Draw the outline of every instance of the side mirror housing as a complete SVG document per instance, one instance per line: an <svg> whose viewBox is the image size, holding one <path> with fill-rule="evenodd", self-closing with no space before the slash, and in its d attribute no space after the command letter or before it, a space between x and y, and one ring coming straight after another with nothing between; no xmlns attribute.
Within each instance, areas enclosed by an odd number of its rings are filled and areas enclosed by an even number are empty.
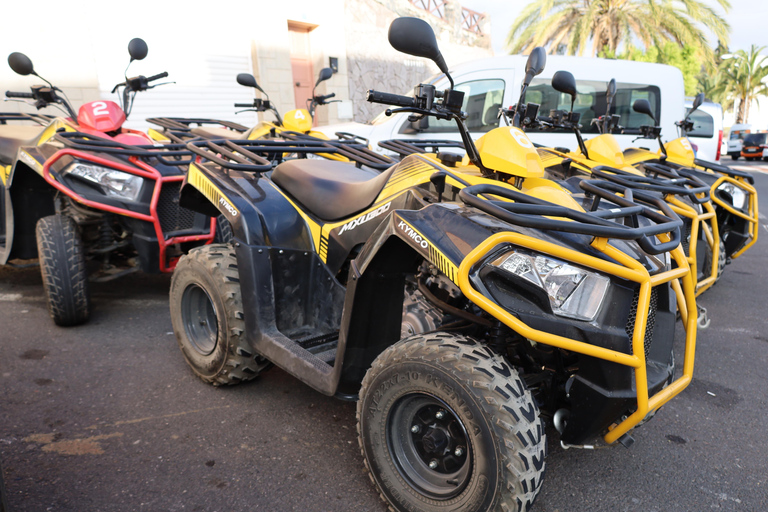
<svg viewBox="0 0 768 512"><path fill-rule="evenodd" d="M330 68L324 68L320 70L315 86L316 86L320 83L329 79L333 76L333 70Z"/></svg>
<svg viewBox="0 0 768 512"><path fill-rule="evenodd" d="M705 99L705 94L702 92L697 95L694 100L692 106L691 112L699 108L704 101Z"/></svg>
<svg viewBox="0 0 768 512"><path fill-rule="evenodd" d="M143 60L147 56L148 52L148 47L146 43L143 39L139 38L134 38L129 42L128 49L131 59L131 61L136 60Z"/></svg>
<svg viewBox="0 0 768 512"><path fill-rule="evenodd" d="M32 62L25 54L18 52L13 52L8 57L8 63L12 70L19 75L26 76L31 74L35 74Z"/></svg>
<svg viewBox="0 0 768 512"><path fill-rule="evenodd" d="M388 38L390 43L393 48L399 51L413 56L427 58L435 62L435 63L442 72L448 74L448 67L439 49L433 29L427 22L419 18L405 17L395 19L391 24L388 33Z"/></svg>
<svg viewBox="0 0 768 512"><path fill-rule="evenodd" d="M560 70L555 73L551 82L552 86L556 91L570 95L574 100L577 94L576 83L574 76L569 72Z"/></svg>
<svg viewBox="0 0 768 512"><path fill-rule="evenodd" d="M525 69L526 73L524 82L527 86L532 79L543 71L546 65L546 52L543 47L536 47L531 52L526 63Z"/></svg>
<svg viewBox="0 0 768 512"><path fill-rule="evenodd" d="M633 110L639 113L645 114L647 115L656 122L656 120L651 108L649 101L643 98L636 100L633 104Z"/></svg>
<svg viewBox="0 0 768 512"><path fill-rule="evenodd" d="M258 85L255 78L252 74L248 73L239 73L236 78L238 84L248 87L252 87L265 94L264 90Z"/></svg>

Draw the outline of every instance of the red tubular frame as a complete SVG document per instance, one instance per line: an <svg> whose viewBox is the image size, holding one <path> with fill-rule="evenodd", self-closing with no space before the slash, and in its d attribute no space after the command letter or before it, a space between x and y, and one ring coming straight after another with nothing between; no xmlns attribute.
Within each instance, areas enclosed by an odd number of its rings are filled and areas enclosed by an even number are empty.
<svg viewBox="0 0 768 512"><path fill-rule="evenodd" d="M198 241L203 241L209 245L215 237L216 219L211 218L210 233L203 235L195 235L172 237L166 240L157 213L157 205L163 183L183 181L184 175L170 176L164 177L155 168L133 156L129 157L129 161L137 167L133 167L117 162L101 158L81 151L66 148L58 151L46 161L43 167L43 177L49 184L75 201L89 207L153 223L159 246L159 268L161 272L172 272L178 262L178 258L173 258L166 265L166 250L168 246L180 243ZM85 160L106 167L136 175L155 181L155 184L150 204L150 215L136 212L104 204L84 198L54 179L50 172L51 165L63 157L68 155L80 160Z"/></svg>

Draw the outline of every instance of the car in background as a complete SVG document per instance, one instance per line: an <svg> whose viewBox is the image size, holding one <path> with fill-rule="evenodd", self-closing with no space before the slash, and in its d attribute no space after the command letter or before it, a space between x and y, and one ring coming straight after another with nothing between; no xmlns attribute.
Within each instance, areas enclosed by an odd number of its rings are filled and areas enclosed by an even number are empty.
<svg viewBox="0 0 768 512"><path fill-rule="evenodd" d="M768 134L764 132L762 133L752 133L745 136L743 140L743 146L740 155L747 160L755 160L763 157L764 151L768 146L766 143L766 138Z"/></svg>
<svg viewBox="0 0 768 512"><path fill-rule="evenodd" d="M730 157L734 160L738 160L741 155L742 146L742 142L745 136L751 133L751 125L747 124L735 124L731 126L729 133L727 152Z"/></svg>
<svg viewBox="0 0 768 512"><path fill-rule="evenodd" d="M693 147L697 158L708 161L715 162L719 161L721 156L721 147L723 139L723 112L720 104L708 101L704 101L690 116L690 119L693 123L693 129L688 132L687 136ZM685 99L686 115L692 106L692 100Z"/></svg>

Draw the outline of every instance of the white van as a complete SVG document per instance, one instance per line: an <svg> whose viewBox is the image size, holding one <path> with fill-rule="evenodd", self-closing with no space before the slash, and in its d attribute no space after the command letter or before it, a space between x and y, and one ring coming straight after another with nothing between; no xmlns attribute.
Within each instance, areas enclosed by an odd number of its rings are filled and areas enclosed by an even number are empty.
<svg viewBox="0 0 768 512"><path fill-rule="evenodd" d="M576 79L579 93L573 110L580 112L585 139L598 132L597 126L590 123L593 119L605 113L605 92L609 81L615 77L617 84L613 112L621 116L620 125L626 128L625 133L615 135L624 149L633 146L641 125L653 124L646 115L634 112L631 107L634 101L641 98L647 99L662 127L662 137L668 141L677 137L675 123L684 117L684 85L681 71L671 66L620 60L558 56L548 56L545 70L531 82L525 101L541 104L540 114L548 115L550 109L570 109L570 97L555 91L551 86L551 79L556 71L565 70L571 72ZM510 107L518 101L527 56L504 56L479 60L458 65L451 71L457 89L465 92L463 110L468 113L467 125L476 139L504 122L496 117L500 107ZM340 131L352 133L367 138L376 150L378 141L396 138L451 139L458 140L459 136L454 123L425 117L421 122L409 122L407 113L400 113L387 117L383 112L368 123L347 123L317 128L330 136ZM552 147L576 148L575 135L570 131L559 130L552 132L528 132L533 142ZM435 84L438 90L447 88L448 83L444 75L438 74L426 82ZM372 89L378 84L369 84Z"/></svg>
<svg viewBox="0 0 768 512"><path fill-rule="evenodd" d="M693 129L688 132L687 136L693 146L697 158L712 162L718 162L721 157L721 146L723 139L723 114L721 104L709 101L705 101L691 114L690 119L693 123ZM686 113L692 106L692 100L685 100Z"/></svg>
<svg viewBox="0 0 768 512"><path fill-rule="evenodd" d="M728 146L727 151L729 156L734 160L738 160L740 156L743 145L742 142L747 135L751 133L751 124L735 124L730 127L728 142Z"/></svg>

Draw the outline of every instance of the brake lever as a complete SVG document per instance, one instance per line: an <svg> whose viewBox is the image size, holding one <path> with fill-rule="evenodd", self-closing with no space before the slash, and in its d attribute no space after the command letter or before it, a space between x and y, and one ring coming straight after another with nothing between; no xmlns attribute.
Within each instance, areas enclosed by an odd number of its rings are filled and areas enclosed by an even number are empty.
<svg viewBox="0 0 768 512"><path fill-rule="evenodd" d="M174 81L168 81L170 82L166 82L157 84L150 86L143 90L148 90L159 86L171 84L176 84L176 82Z"/></svg>

